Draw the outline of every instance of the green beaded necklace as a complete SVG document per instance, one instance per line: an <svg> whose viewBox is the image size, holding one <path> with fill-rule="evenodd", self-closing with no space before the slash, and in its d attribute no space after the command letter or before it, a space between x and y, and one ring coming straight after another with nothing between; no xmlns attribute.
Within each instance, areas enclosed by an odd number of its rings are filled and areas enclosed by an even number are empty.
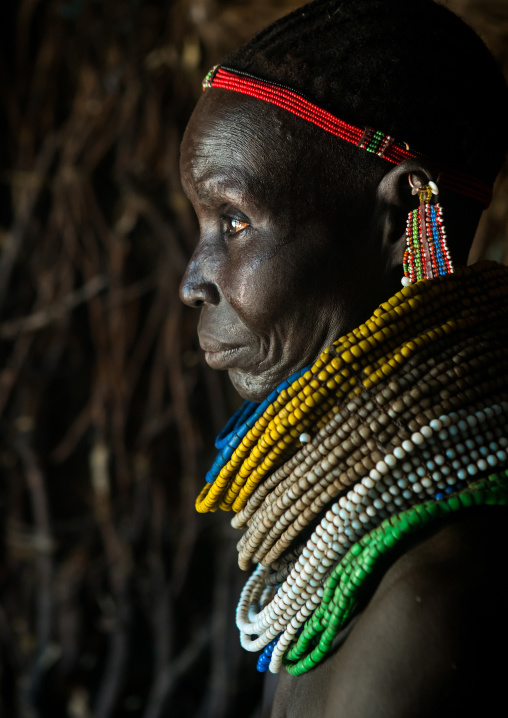
<svg viewBox="0 0 508 718"><path fill-rule="evenodd" d="M388 554L393 553L404 539L449 514L475 506L496 505L501 506L508 505L507 471L476 482L447 499L426 502L388 518L354 545L332 571L325 584L322 600L314 613L304 625L301 633L295 644L288 649L282 661L290 675L300 675L312 669L331 652L334 639L352 617L358 604L358 598L369 577Z"/></svg>

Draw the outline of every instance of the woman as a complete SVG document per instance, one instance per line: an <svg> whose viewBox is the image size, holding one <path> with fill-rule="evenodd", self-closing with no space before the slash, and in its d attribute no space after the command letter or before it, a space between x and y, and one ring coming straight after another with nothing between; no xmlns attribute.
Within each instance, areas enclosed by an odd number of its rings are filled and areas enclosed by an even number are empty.
<svg viewBox="0 0 508 718"><path fill-rule="evenodd" d="M210 367L227 370L236 389L247 401L218 438L220 452L197 503L198 510L234 509L233 525L245 530L239 545L239 564L246 570L258 564L240 599L237 616L243 647L261 651L260 670L282 671L272 716L419 716L487 714L499 705L505 664L496 649L508 635L503 609L508 595L498 573L506 552L507 453L507 272L496 264L464 269L475 229L504 156L508 104L505 84L482 42L455 16L429 0L326 0L307 5L267 29L209 73L182 145L182 181L200 221L201 237L181 286L182 301L201 309L198 333Z"/></svg>

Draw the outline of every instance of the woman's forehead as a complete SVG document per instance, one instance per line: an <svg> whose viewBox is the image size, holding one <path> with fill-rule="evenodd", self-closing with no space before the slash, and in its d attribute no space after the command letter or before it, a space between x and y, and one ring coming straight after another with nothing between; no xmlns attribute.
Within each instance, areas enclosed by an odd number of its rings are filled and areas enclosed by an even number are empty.
<svg viewBox="0 0 508 718"><path fill-rule="evenodd" d="M198 183L205 182L211 173L229 175L238 171L253 177L277 174L288 169L294 143L295 132L291 120L284 112L244 95L223 90L211 89L202 96L192 116L183 139L181 151L181 168L185 179Z"/></svg>

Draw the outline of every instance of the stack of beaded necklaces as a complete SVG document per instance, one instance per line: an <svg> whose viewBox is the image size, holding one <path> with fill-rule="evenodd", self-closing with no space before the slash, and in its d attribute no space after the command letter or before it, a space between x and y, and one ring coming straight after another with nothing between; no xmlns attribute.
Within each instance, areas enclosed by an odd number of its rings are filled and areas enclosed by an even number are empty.
<svg viewBox="0 0 508 718"><path fill-rule="evenodd" d="M371 318L328 348L307 371L285 383L262 406L244 405L237 421L230 422L231 435L222 438L222 451L211 478L197 499L197 510L234 509L233 526L247 529L238 545L241 568L259 564L242 591L236 619L244 649L263 652L257 668L277 672L283 662L292 675L310 670L330 652L333 640L355 612L369 578L379 560L413 532L451 512L482 504L508 504L508 269L493 263L482 263L433 280L423 280L402 289L374 312Z"/></svg>

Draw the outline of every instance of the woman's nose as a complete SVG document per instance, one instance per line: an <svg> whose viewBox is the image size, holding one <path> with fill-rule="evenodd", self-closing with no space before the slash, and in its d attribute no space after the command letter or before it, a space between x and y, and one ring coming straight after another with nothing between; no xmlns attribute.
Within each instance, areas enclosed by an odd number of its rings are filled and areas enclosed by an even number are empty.
<svg viewBox="0 0 508 718"><path fill-rule="evenodd" d="M192 307L202 307L204 304L215 305L219 304L220 298L220 293L217 285L213 279L211 269L209 266L210 262L206 262L206 253L197 249L190 261L188 265L180 286L180 297L183 303Z"/></svg>

